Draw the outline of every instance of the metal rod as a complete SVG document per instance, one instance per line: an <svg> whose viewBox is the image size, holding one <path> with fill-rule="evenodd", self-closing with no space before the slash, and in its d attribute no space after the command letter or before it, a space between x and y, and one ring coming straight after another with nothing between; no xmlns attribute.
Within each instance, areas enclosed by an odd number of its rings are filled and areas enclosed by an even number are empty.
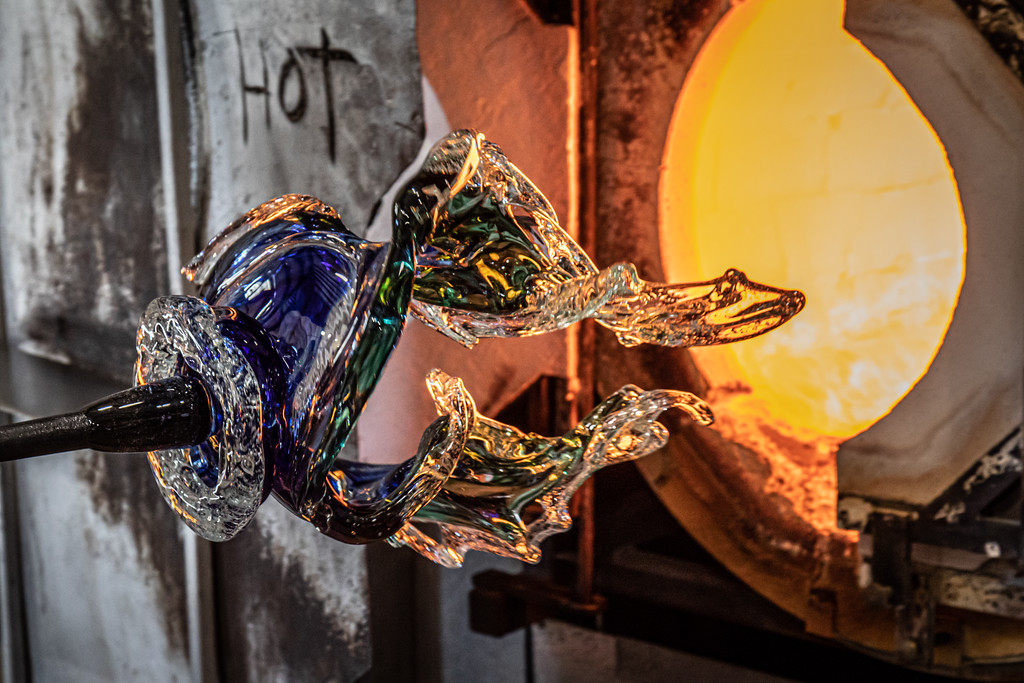
<svg viewBox="0 0 1024 683"><path fill-rule="evenodd" d="M48 454L83 449L111 452L138 452L194 445L202 442L212 433L214 424L210 400L200 380L183 377L174 377L117 393L93 403L76 412L26 421L0 427L0 463Z"/></svg>
<svg viewBox="0 0 1024 683"><path fill-rule="evenodd" d="M5 462L58 452L69 451L87 447L88 439L92 426L83 413L73 413L21 422L0 427L0 461Z"/></svg>
<svg viewBox="0 0 1024 683"><path fill-rule="evenodd" d="M599 37L597 0L576 0L574 17L578 32L579 66L579 124L578 129L579 171L579 244L588 253L597 254L597 198L598 176L597 145L598 74ZM594 592L594 486L592 480L587 480L574 495L577 536L577 567L575 590L577 599L584 602L592 600ZM587 319L572 332L577 335L576 369L577 387L571 408L573 425L594 406L594 391L595 331L593 321Z"/></svg>

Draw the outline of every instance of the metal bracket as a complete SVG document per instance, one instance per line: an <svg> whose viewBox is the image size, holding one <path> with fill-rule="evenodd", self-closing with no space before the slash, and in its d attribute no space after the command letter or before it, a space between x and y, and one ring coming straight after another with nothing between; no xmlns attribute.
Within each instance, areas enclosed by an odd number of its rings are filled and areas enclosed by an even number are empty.
<svg viewBox="0 0 1024 683"><path fill-rule="evenodd" d="M559 586L547 581L520 574L508 574L494 570L489 570L473 576L473 588L470 594L470 626L473 631L494 636L502 636L548 618L553 618L594 627L599 616L605 611L608 602L600 596L593 596L585 601L578 600L570 588Z"/></svg>

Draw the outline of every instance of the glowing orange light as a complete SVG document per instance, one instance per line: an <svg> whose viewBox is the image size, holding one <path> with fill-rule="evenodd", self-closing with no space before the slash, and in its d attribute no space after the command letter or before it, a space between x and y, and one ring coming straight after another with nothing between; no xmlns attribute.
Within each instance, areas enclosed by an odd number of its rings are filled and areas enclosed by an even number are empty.
<svg viewBox="0 0 1024 683"><path fill-rule="evenodd" d="M700 52L677 103L665 156L662 183L662 244L668 281L693 281L715 277L731 266L743 269L752 279L806 292L807 308L789 324L759 339L697 351L697 362L715 385L734 388L733 398L768 420L778 419L808 444L817 436L831 441L855 435L888 412L926 370L948 326L963 276L964 226L955 182L936 134L886 68L841 28L842 0L747 0L731 9ZM762 429L746 441L766 438Z"/></svg>

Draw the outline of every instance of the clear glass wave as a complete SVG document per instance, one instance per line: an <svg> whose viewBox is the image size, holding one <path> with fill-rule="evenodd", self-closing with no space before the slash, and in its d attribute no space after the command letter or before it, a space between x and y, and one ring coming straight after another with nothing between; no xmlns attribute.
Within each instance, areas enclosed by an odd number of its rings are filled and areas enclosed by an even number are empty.
<svg viewBox="0 0 1024 683"><path fill-rule="evenodd" d="M643 391L629 384L603 401L573 429L560 437L545 437L475 414L468 439L454 468L439 492L400 530L387 541L394 546L408 546L429 559L448 567L460 566L468 550L481 550L534 563L541 557L540 543L548 536L571 528L568 501L585 479L602 467L642 457L666 444L668 432L656 418L670 408L680 409L698 424L709 425L714 420L709 406L691 393L667 390ZM424 531L425 526L438 526L439 540Z"/></svg>
<svg viewBox="0 0 1024 683"><path fill-rule="evenodd" d="M141 320L137 338L136 384L144 384L184 374L201 378L215 410L214 431L205 442L191 447L154 451L149 454L150 464L164 498L190 528L204 538L217 541L231 538L249 522L265 497L265 465L263 446L263 412L258 379L241 351L217 329L217 313L206 303L193 297L174 296L159 298L150 303Z"/></svg>
<svg viewBox="0 0 1024 683"><path fill-rule="evenodd" d="M436 199L436 205L423 220L430 222L419 230L428 235L418 251L411 311L426 324L465 345L473 346L479 338L527 336L551 332L589 317L614 331L623 344L651 343L675 346L707 345L740 340L768 332L794 316L804 305L803 293L750 282L742 272L732 269L713 281L683 284L652 283L642 280L632 264L617 264L601 271L559 225L549 201L496 146L474 131L455 131L433 148L414 187Z"/></svg>

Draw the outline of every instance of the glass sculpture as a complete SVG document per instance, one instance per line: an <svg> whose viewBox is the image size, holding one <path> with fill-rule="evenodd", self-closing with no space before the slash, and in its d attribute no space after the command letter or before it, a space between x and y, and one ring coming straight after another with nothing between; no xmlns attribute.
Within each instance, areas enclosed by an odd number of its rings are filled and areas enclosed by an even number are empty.
<svg viewBox="0 0 1024 683"><path fill-rule="evenodd" d="M679 408L700 425L712 423L710 407L689 392L622 387L562 437L530 434L480 415L461 381L436 369L426 379L439 416L426 430L415 455L398 466L354 462L338 457L402 330L408 313L468 347L481 338L542 335L589 317L614 331L622 344L708 345L750 338L780 326L804 306L802 293L753 283L735 269L712 281L692 284L648 283L628 263L599 270L558 224L552 208L535 186L482 133L455 131L433 147L421 170L397 197L393 209L393 237L389 243L368 242L348 231L335 211L313 197L288 194L248 212L216 237L183 271L198 287L199 297L173 296L153 300L142 318L138 334L137 390L174 383L192 392L190 429L150 449L149 460L164 497L189 527L205 538L225 541L243 528L270 494L330 537L353 544L384 540L395 546L407 546L445 566L458 566L471 548L537 562L543 538L569 527L568 500L589 474L606 465L640 457L664 445L668 432L656 419L665 409Z"/></svg>

